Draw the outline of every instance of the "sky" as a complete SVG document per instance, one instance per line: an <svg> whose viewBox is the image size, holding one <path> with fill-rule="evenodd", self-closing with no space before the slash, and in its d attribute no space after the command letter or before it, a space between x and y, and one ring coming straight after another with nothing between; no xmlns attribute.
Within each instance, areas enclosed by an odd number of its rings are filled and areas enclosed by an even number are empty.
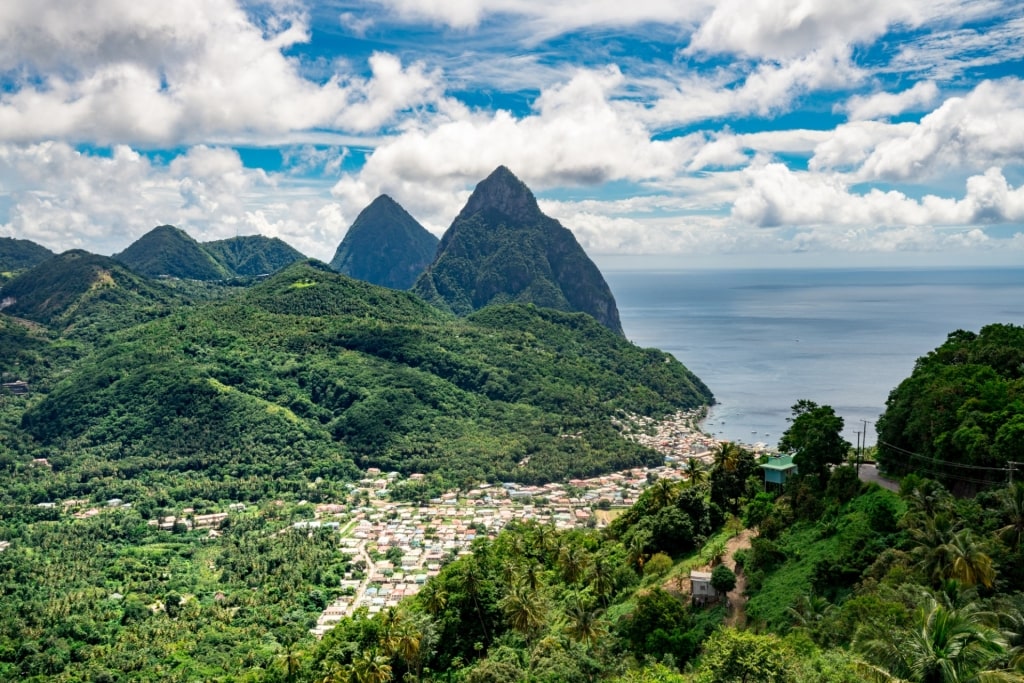
<svg viewBox="0 0 1024 683"><path fill-rule="evenodd" d="M357 214L379 194L387 192L434 234L443 234L479 180L503 163L532 188L545 212L563 222L600 266L688 267L1024 265L1024 6L1017 0L590 0L579 4L549 0L383 0L308 2L293 0L17 0L0 4L0 235L33 240L52 249L114 254L157 225L174 224L201 241L258 233L281 238L307 255L328 261Z"/></svg>

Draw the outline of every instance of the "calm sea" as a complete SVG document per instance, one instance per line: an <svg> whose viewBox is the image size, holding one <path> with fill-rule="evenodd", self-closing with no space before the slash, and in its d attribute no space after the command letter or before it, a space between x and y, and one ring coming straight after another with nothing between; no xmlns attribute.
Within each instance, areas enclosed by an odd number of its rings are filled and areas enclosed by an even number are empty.
<svg viewBox="0 0 1024 683"><path fill-rule="evenodd" d="M698 375L712 389L718 402L704 428L718 436L751 444L761 442L775 445L785 428L792 404L804 398L833 406L846 422L845 438L856 444L856 431L877 418L890 391L911 372L916 359L941 344L949 332L959 329L975 330L992 322L1024 324L1024 269L793 270L606 271L604 275L615 295L626 336L637 345L667 350ZM875 443L874 424L867 425L867 444Z"/></svg>

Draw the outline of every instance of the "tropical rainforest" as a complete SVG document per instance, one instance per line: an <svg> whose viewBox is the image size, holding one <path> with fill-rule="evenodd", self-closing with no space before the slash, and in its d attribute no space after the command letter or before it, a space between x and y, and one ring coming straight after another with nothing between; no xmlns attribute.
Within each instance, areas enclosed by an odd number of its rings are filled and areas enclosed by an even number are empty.
<svg viewBox="0 0 1024 683"><path fill-rule="evenodd" d="M73 252L35 284L71 294L54 299L11 276L16 301L0 315L0 359L8 388L0 404L0 679L46 681L611 681L615 682L1024 680L1024 485L1013 469L1019 453L1024 329L1006 324L955 334L919 361L911 377L893 391L879 425L878 463L902 481L898 492L861 482L834 410L809 400L798 402L781 442L799 468L782 487L766 486L756 455L736 444L719 444L707 468L692 460L680 480L658 479L605 527L565 530L529 520L510 523L497 537L479 533L468 555L450 554L418 594L374 615L358 610L319 639L309 633L320 612L345 591L340 579L368 571L361 559L341 551L338 528L294 525L312 518L316 504L333 503L355 516L375 509L359 482L369 468L426 476L440 491L498 482L543 483L664 462L615 427L634 414L659 418L712 402L709 389L670 355L636 347L589 316L517 304L489 306L460 319L412 295L351 280L313 261L296 262L268 278L217 284L143 279L109 260ZM704 604L690 600L690 570L709 567L716 598ZM232 511L215 533L180 523L183 517Z"/></svg>

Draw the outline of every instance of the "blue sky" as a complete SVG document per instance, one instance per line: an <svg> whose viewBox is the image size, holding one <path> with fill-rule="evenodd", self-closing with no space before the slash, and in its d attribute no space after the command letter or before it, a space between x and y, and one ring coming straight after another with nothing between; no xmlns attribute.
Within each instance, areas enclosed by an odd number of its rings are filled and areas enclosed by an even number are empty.
<svg viewBox="0 0 1024 683"><path fill-rule="evenodd" d="M1016 0L717 0L593 0L582 4L543 0L382 0L324 2L208 0L168 3L145 0L38 0L0 5L0 235L32 239L56 250L82 248L109 255L158 224L174 223L202 241L255 232L280 237L308 255L328 260L358 212L380 193L390 193L431 231L442 234L479 180L503 163L533 188L546 212L564 222L599 264L661 267L829 265L1024 265L1024 10Z"/></svg>

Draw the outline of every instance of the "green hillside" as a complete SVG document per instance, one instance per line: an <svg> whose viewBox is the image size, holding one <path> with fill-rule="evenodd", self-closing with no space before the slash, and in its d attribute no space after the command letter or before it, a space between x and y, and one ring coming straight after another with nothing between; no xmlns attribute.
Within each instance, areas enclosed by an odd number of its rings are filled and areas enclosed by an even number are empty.
<svg viewBox="0 0 1024 683"><path fill-rule="evenodd" d="M879 462L888 471L901 475L910 472L921 472L940 479L961 491L972 491L992 483L1002 483L1011 464L1024 461L1024 327L1005 324L983 326L978 333L961 330L951 333L946 342L917 361L912 374L889 394L885 412L878 420Z"/></svg>
<svg viewBox="0 0 1024 683"><path fill-rule="evenodd" d="M199 280L218 280L231 277L232 273L220 263L197 242L183 231L173 226L163 225L155 228L138 239L123 251L112 257L136 272L149 278L166 277Z"/></svg>
<svg viewBox="0 0 1024 683"><path fill-rule="evenodd" d="M270 238L260 235L251 235L201 243L201 247L210 254L221 264L233 273L240 276L249 277L273 273L306 257L279 238Z"/></svg>
<svg viewBox="0 0 1024 683"><path fill-rule="evenodd" d="M0 237L0 272L17 271L31 268L48 259L54 255L50 250L38 244L28 240L16 239L8 237Z"/></svg>
<svg viewBox="0 0 1024 683"><path fill-rule="evenodd" d="M543 481L657 462L659 456L621 437L610 422L618 410L658 414L699 406L711 400L710 391L682 365L663 352L637 348L585 316L521 307L498 308L463 321L442 313L408 293L377 287L330 272L324 264L306 262L292 266L234 299L186 311L119 334L103 352L83 361L52 393L25 414L23 427L42 443L104 448L127 467L202 470L207 473L238 471L282 474L347 471L342 462L412 472L438 471L454 482L463 478Z"/></svg>
<svg viewBox="0 0 1024 683"><path fill-rule="evenodd" d="M182 299L167 288L140 277L112 259L75 249L54 257L23 273L0 288L0 298L9 301L3 313L25 318L62 331L65 335L96 340L106 333L148 320L166 313Z"/></svg>

